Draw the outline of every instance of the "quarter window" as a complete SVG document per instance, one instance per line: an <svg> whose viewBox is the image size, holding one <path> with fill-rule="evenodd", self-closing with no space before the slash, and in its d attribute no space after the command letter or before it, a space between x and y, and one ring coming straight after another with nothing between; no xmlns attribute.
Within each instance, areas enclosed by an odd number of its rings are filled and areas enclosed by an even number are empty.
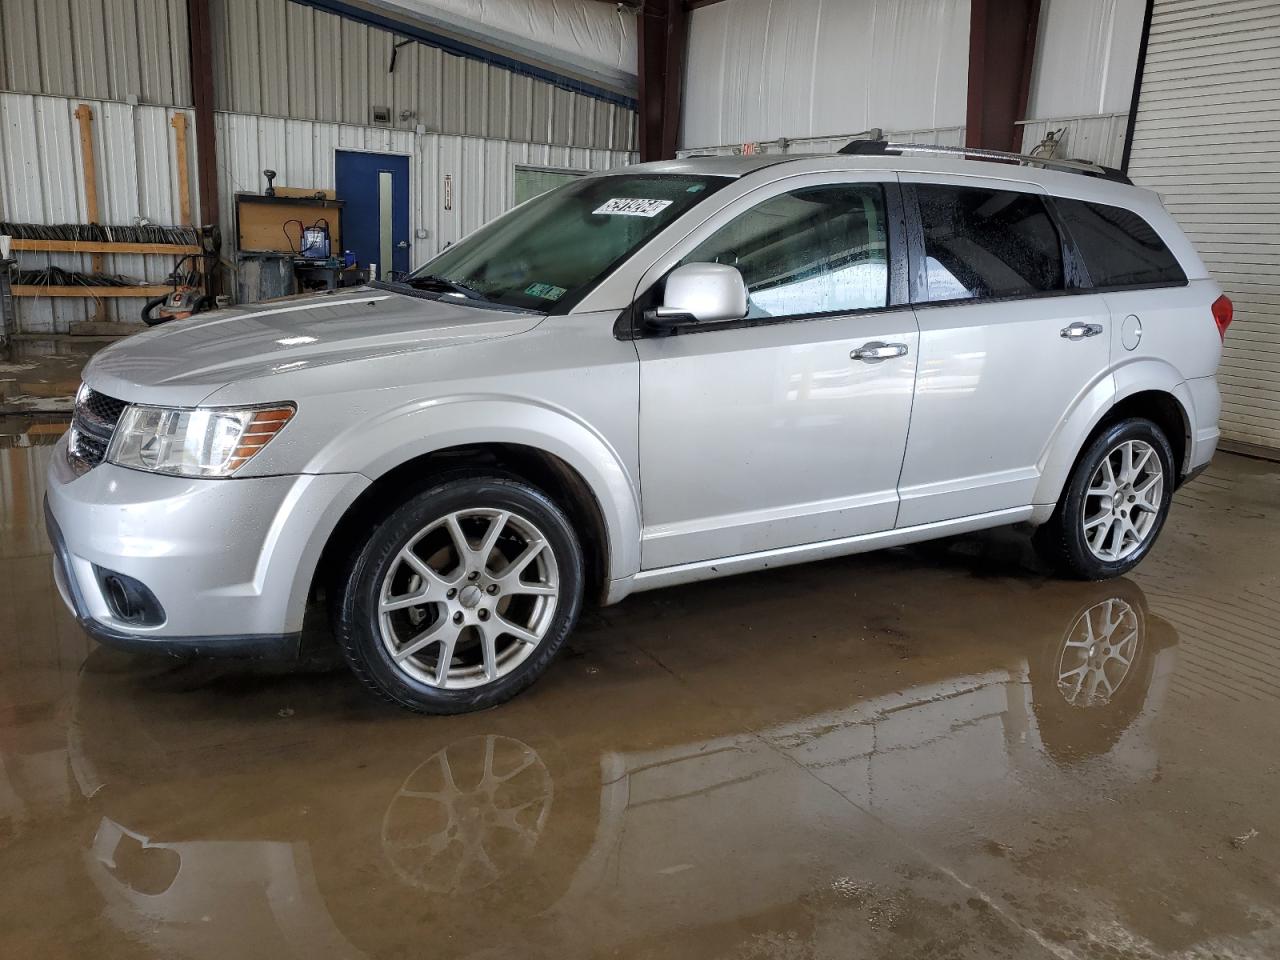
<svg viewBox="0 0 1280 960"><path fill-rule="evenodd" d="M916 187L924 236L926 289L923 299L929 301L1024 296L1064 289L1062 248L1060 237L1042 199L1035 194L942 185L920 185Z"/></svg>
<svg viewBox="0 0 1280 960"><path fill-rule="evenodd" d="M1187 278L1177 260L1152 227L1139 215L1123 208L1075 200L1055 198L1053 202L1061 220L1073 239L1094 287L1101 288L1184 283Z"/></svg>
<svg viewBox="0 0 1280 960"><path fill-rule="evenodd" d="M749 318L788 317L847 312L886 307L888 300L888 247L883 189L877 184L841 184L807 187L770 198L730 222L698 246L682 262L714 262L733 265L741 272L749 292Z"/></svg>

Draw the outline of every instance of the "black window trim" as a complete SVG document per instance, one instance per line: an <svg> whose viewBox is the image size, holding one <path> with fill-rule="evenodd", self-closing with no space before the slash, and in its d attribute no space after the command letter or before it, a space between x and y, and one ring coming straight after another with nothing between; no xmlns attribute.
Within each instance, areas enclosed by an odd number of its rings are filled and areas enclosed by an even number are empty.
<svg viewBox="0 0 1280 960"><path fill-rule="evenodd" d="M1165 289L1187 287L1190 283L1190 278L1185 278L1181 280L1176 280L1102 286L1086 288L1081 288L1070 292L1081 293L1114 293L1160 289Z"/></svg>
<svg viewBox="0 0 1280 960"><path fill-rule="evenodd" d="M1058 211L1055 201L1059 199L1052 194L1035 190L1019 190L994 185L956 184L943 181L910 181L901 184L908 245L910 302L915 309L1011 302L1102 293L1186 287L1190 279L1150 283L1095 286L1072 234ZM979 189L1029 194L1042 200L1058 233L1063 259L1063 289L1011 295L933 300L927 299L926 264L923 225L916 186L921 184L931 186L948 186L957 189ZM1085 203L1099 202L1080 200Z"/></svg>
<svg viewBox="0 0 1280 960"><path fill-rule="evenodd" d="M1052 195L1046 193L1041 195L1042 201L1057 231L1063 260L1063 279L1064 291L1070 293L1093 289L1092 281L1083 257L1068 226L1062 218Z"/></svg>
<svg viewBox="0 0 1280 960"><path fill-rule="evenodd" d="M692 323L661 331L646 329L641 315L650 306L649 299L665 280L666 272L642 292L638 292L632 303L620 313L614 324L615 337L620 340L634 340L700 333L707 333L790 323L851 318L894 312L913 307L907 277L909 258L906 211L901 186L897 180L876 180L843 179L832 181L830 185L864 186L877 184L883 190L887 230L889 275L886 305L855 310L840 310L770 317L746 318L718 323ZM762 203L788 192L784 190L760 201Z"/></svg>

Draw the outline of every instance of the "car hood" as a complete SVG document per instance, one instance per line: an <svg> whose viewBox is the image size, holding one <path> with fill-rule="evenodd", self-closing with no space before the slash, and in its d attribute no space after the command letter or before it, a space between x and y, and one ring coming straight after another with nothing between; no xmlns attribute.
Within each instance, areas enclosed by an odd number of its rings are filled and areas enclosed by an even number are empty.
<svg viewBox="0 0 1280 960"><path fill-rule="evenodd" d="M221 387L236 382L304 368L462 345L527 332L544 319L542 314L482 308L368 287L285 299L204 314L186 320L174 321L128 338L98 353L84 372L84 380L96 390L128 401L188 405L198 403Z"/></svg>

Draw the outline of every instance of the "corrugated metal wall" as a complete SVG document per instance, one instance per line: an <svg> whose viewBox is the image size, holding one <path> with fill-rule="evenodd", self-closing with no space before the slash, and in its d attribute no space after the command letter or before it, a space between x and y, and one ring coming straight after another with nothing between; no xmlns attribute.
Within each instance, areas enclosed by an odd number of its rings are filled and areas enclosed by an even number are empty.
<svg viewBox="0 0 1280 960"><path fill-rule="evenodd" d="M267 167L277 172L276 186L331 191L335 186L334 151L340 149L414 155L416 137L412 131L397 131L332 123L219 113L215 119L222 223L224 231L224 245L229 250L234 244L234 193L239 192L261 193L266 186L261 171Z"/></svg>
<svg viewBox="0 0 1280 960"><path fill-rule="evenodd" d="M1023 131L1022 150L1031 151L1049 131L1063 130L1061 155L1119 166L1132 91L1144 10L1142 0L1041 0L1037 49Z"/></svg>
<svg viewBox="0 0 1280 960"><path fill-rule="evenodd" d="M814 138L877 127L898 130L928 130L965 124L970 0L727 0L691 12L681 139L682 149L778 138Z"/></svg>
<svg viewBox="0 0 1280 960"><path fill-rule="evenodd" d="M1227 333L1218 378L1223 396L1221 424L1224 438L1280 450L1280 131L1280 43L1280 4L1245 0L1223 0L1211 7L1185 0L1156 0L1130 159L1130 174L1136 183L1159 191L1168 209L1195 244L1210 271L1235 303L1235 321Z"/></svg>
<svg viewBox="0 0 1280 960"><path fill-rule="evenodd" d="M215 59L221 65L215 76L215 98L220 111L370 125L374 106L390 108L392 128L412 131L421 124L428 132L619 150L636 149L636 113L630 109L577 93L476 60L462 58L413 41L399 48L392 72L391 57L397 38L388 32L287 0L213 0Z"/></svg>
<svg viewBox="0 0 1280 960"><path fill-rule="evenodd" d="M1062 145L1057 152L1058 157L1072 157L1093 161L1117 168L1121 165L1128 113L1113 113L1095 116L1074 117L1059 119L1022 121L1022 152L1032 152L1050 132L1059 133L1057 138Z"/></svg>
<svg viewBox="0 0 1280 960"><path fill-rule="evenodd" d="M27 93L126 101L132 97L145 104L186 106L191 104L186 0L0 0L0 89Z"/></svg>
<svg viewBox="0 0 1280 960"><path fill-rule="evenodd" d="M221 68L215 74L216 104L223 111L368 125L374 105L392 109L392 127L475 136L633 151L637 138L635 111L475 60L458 57L415 42L399 48L394 72L389 71L394 35L288 0L212 0L215 57ZM1 0L0 5L0 91L184 106L192 104L187 43L187 0Z"/></svg>
<svg viewBox="0 0 1280 960"><path fill-rule="evenodd" d="M159 224L174 224L180 215L172 117L183 110L0 92L0 220L41 223L86 222L84 180L77 120L73 113L82 101L92 108L100 216L108 224L131 224L140 216ZM20 300L22 328L28 332L66 332L69 323L94 318L95 302L77 298ZM113 255L105 258L105 270L159 282L172 270L174 258ZM89 270L91 257L75 254L23 254L19 257L23 269L39 269L49 264L69 269ZM128 299L103 301L103 319L135 319L143 301ZM195 150L194 116L188 111L188 151Z"/></svg>
<svg viewBox="0 0 1280 960"><path fill-rule="evenodd" d="M456 241L515 205L514 169L517 164L586 171L609 169L635 162L636 155L623 152L441 135L428 135L422 138L415 165L417 225L427 230L427 239L415 241L414 262L421 263L450 243ZM452 210L445 210L444 185L446 175L452 183Z"/></svg>
<svg viewBox="0 0 1280 960"><path fill-rule="evenodd" d="M632 153L436 134L417 135L407 131L300 120L285 120L223 113L217 116L218 165L222 180L223 221L229 232L234 222L232 203L236 191L259 192L262 188L261 171L266 166L278 171L277 185L331 190L334 186L334 152L339 149L403 154L412 157L410 209L411 231L426 230L427 237L414 240L412 263L417 266L451 243L514 206L514 168L516 164L599 171L635 161ZM445 209L445 177L450 181L449 209Z"/></svg>
<svg viewBox="0 0 1280 960"><path fill-rule="evenodd" d="M400 48L394 72L389 71L394 35L286 0L213 0L219 140L217 156L226 252L233 250L233 193L262 190L261 170L269 165L281 173L280 184L332 188L335 148L395 152L414 156L412 224L429 235L415 242L415 264L510 206L514 163L593 169L634 161L636 119L634 111L414 42ZM75 108L86 101L94 110L101 221L125 225L141 217L166 225L179 219L171 107L191 104L185 0L0 0L0 89L19 92L0 93L0 219L41 223L84 222L86 216ZM66 332L73 322L91 319L134 321L142 301L62 298L20 300L20 326L26 332ZM173 266L172 257L109 256L105 269L148 281L161 281ZM51 265L86 271L92 264L87 255L21 255L23 269ZM369 125L374 105L392 109L391 128ZM452 179L451 209L446 211L440 194L445 173ZM187 134L194 151L193 121Z"/></svg>
<svg viewBox="0 0 1280 960"><path fill-rule="evenodd" d="M278 170L277 185L327 189L334 188L334 151L340 149L395 153L411 156L411 229L426 231L426 238L414 239L413 262L415 266L514 205L514 169L517 164L588 171L606 169L636 161L634 153L388 130L372 127L219 113L216 118L224 249L229 258L233 246L234 192L261 192L263 167ZM42 223L83 222L86 218L82 165L75 109L81 101L5 93L0 98L0 220ZM86 100L93 110L100 209L103 221L126 225L141 217L164 225L178 220L178 188L171 121L177 109ZM70 323L93 319L135 322L142 300L104 299L100 315L95 301L76 298L25 298L20 301L20 327L25 333L67 332ZM173 257L106 256L106 270L153 282L162 281L172 268ZM88 255L22 253L19 260L24 269L37 269L50 264L79 271L92 268ZM449 210L445 205L445 177L450 181Z"/></svg>

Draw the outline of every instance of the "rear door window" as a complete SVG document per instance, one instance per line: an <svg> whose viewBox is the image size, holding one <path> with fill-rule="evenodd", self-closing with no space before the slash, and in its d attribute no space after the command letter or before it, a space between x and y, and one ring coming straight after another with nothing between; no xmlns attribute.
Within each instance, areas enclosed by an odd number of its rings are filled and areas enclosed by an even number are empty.
<svg viewBox="0 0 1280 960"><path fill-rule="evenodd" d="M932 302L956 300L1027 296L1064 290L1064 276L1061 238L1041 196L1035 194L936 184L919 184L915 186L923 229L926 290L916 298Z"/></svg>
<svg viewBox="0 0 1280 960"><path fill-rule="evenodd" d="M1157 233L1141 216L1124 208L1070 199L1054 198L1053 202L1061 221L1069 231L1095 289L1184 283L1187 277L1176 259Z"/></svg>

